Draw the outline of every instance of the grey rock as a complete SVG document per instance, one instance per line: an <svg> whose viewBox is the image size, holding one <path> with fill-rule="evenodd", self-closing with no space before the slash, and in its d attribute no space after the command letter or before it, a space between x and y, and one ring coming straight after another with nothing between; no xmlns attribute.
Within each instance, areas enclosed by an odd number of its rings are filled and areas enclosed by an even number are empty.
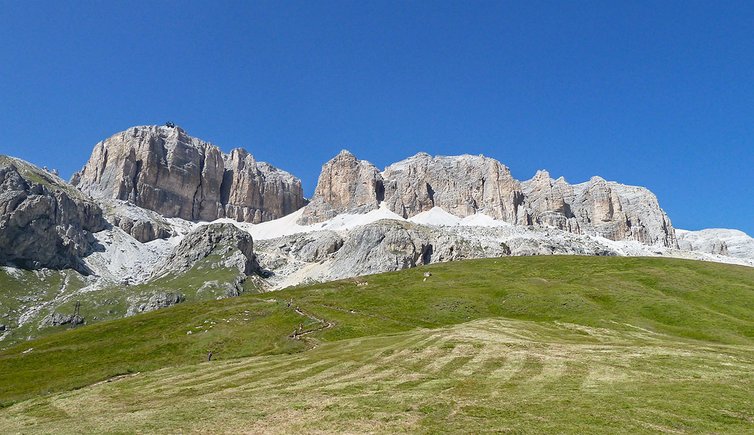
<svg viewBox="0 0 754 435"><path fill-rule="evenodd" d="M436 263L466 259L542 255L577 255L606 256L623 255L620 251L597 239L552 228L535 226L524 228L520 226L440 226L426 225L394 219L384 219L336 233L322 230L259 241L254 245L261 262L274 273L268 284L277 288L304 283L340 279L398 270ZM344 241L342 246L330 254L312 256L303 246L330 246L332 239Z"/></svg>
<svg viewBox="0 0 754 435"><path fill-rule="evenodd" d="M201 226L187 235L183 239L161 266L158 270L158 275L168 272L175 273L188 270L201 261L216 252L222 259L222 266L238 268L239 272L247 276L262 273L253 250L254 246L252 236L248 233L239 229L235 225L226 223L215 223Z"/></svg>
<svg viewBox="0 0 754 435"><path fill-rule="evenodd" d="M504 221L513 223L517 221L518 208L523 199L519 182L513 179L508 168L496 160L489 157L466 155L452 157L438 156L433 157L425 153L420 153L410 158L387 167L383 173L385 193L385 202L390 210L403 217L408 218L435 207L439 207L458 217L465 217L479 212Z"/></svg>
<svg viewBox="0 0 754 435"><path fill-rule="evenodd" d="M409 218L437 206L460 218L479 213L513 224L556 228L576 234L593 234L613 240L632 240L647 245L655 245L673 248L677 247L676 237L670 220L661 208L654 194L645 188L620 184L595 177L585 183L570 185L562 177L553 181L545 170L538 172L533 179L523 182L514 179L507 168L495 159L481 156L432 156L422 153L389 166L380 174L373 165L357 159L349 152L343 152L324 166L313 199L305 208L298 223L309 224L329 219L340 213L364 213L375 209L382 205L402 217Z"/></svg>
<svg viewBox="0 0 754 435"><path fill-rule="evenodd" d="M739 230L729 229L714 228L695 231L677 230L677 235L680 248L684 250L714 254L746 259L754 259L754 239L747 234Z"/></svg>
<svg viewBox="0 0 754 435"><path fill-rule="evenodd" d="M44 318L40 323L40 328L47 327L59 326L69 324L73 326L84 324L85 322L84 318L78 315L66 315L56 312L54 312Z"/></svg>
<svg viewBox="0 0 754 435"><path fill-rule="evenodd" d="M159 213L166 217L177 217L197 221L210 221L225 217L237 220L256 223L281 217L296 210L305 204L300 181L291 175L264 163L259 163L244 150L238 149L226 155L213 145L190 136L179 127L141 126L128 129L97 144L84 168L73 176L71 183L95 198L120 199Z"/></svg>
<svg viewBox="0 0 754 435"><path fill-rule="evenodd" d="M51 268L55 269L74 268L83 273L89 272L80 260L97 248L91 233L103 230L107 224L98 205L56 176L21 160L0 156L0 264L8 264L30 269Z"/></svg>
<svg viewBox="0 0 754 435"><path fill-rule="evenodd" d="M113 225L120 228L140 242L144 243L159 239L165 239L176 235L171 224L161 215L153 211L134 206L126 201L102 199L98 202L103 207L106 219Z"/></svg>
<svg viewBox="0 0 754 435"><path fill-rule="evenodd" d="M356 159L354 155L347 151L343 150L334 158L323 165L313 199L305 209L299 221L300 224L310 224L324 221L343 213L365 213L377 208L384 195L383 180L378 169L369 162Z"/></svg>
<svg viewBox="0 0 754 435"><path fill-rule="evenodd" d="M655 195L646 188L609 182L599 177L593 177L587 182L574 185L568 184L562 177L556 180L551 179L547 171L538 171L534 178L522 183L525 197L522 214L524 223L530 225L550 226L577 234L593 234L612 240L632 240L647 245L655 245L673 248L677 247L675 232L669 218L661 208Z"/></svg>
<svg viewBox="0 0 754 435"><path fill-rule="evenodd" d="M130 305L127 311L127 317L138 313L153 311L159 309L169 307L181 303L185 301L185 296L179 293L167 292L159 292L154 294L145 302L141 303L137 303Z"/></svg>
<svg viewBox="0 0 754 435"><path fill-rule="evenodd" d="M305 262L319 262L331 257L343 246L344 240L340 235L332 231L318 231L313 233L308 233L296 234L286 237L284 242L277 244L274 249L281 257L288 256L293 256Z"/></svg>
<svg viewBox="0 0 754 435"><path fill-rule="evenodd" d="M290 174L264 162L258 162L244 149L238 148L231 151L230 155L223 155L225 170L220 191L221 195L220 201L224 208L224 216L235 220L256 223L276 219L297 210L305 205L301 182Z"/></svg>

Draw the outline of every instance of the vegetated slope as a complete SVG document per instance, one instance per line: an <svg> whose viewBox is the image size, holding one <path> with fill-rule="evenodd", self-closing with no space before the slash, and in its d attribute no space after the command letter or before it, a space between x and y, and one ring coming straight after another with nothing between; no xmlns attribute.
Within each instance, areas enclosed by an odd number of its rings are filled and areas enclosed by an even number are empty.
<svg viewBox="0 0 754 435"><path fill-rule="evenodd" d="M34 427L44 430L66 429L75 418L77 430L173 431L180 430L259 431L272 428L291 430L452 430L495 429L572 431L583 430L751 430L754 411L749 403L754 380L754 269L691 261L646 258L536 257L465 261L212 302L190 303L136 317L80 328L16 346L0 354L0 399L6 403L44 394L0 411L0 427L18 430ZM52 396L43 393L72 389L120 374L138 373L131 378ZM302 332L316 330L299 341L288 337L302 323ZM218 361L198 365L212 349Z"/></svg>
<svg viewBox="0 0 754 435"><path fill-rule="evenodd" d="M202 252L198 252L204 239L198 236L186 240L185 247L169 259L174 263L167 266L163 263L156 266L162 274L148 281L137 284L117 283L84 276L72 270L55 271L49 269L30 271L8 267L0 268L0 326L0 346L8 347L21 341L40 337L76 326L80 323L90 324L124 317L173 305L177 303L230 297L246 292L258 292L259 276L248 276L243 269L254 258L247 245L245 253L224 229L236 231L243 237L250 237L230 226L214 226L201 227L215 238L212 244L204 244Z"/></svg>

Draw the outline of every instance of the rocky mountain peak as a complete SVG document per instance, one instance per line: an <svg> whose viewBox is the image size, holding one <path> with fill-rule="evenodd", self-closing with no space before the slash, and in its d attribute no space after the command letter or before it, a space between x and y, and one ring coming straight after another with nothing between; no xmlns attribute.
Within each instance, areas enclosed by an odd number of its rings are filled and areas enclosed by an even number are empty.
<svg viewBox="0 0 754 435"><path fill-rule="evenodd" d="M303 224L315 223L327 220L341 213L365 213L377 208L384 195L383 180L379 170L372 164L367 161L360 160L344 149L335 157L323 165L313 199L309 206L305 209L299 222Z"/></svg>
<svg viewBox="0 0 754 435"><path fill-rule="evenodd" d="M600 177L593 177L586 183L571 185L562 177L554 181L546 170L539 170L532 179L522 183L512 177L508 168L497 160L480 155L437 156L421 153L390 165L381 172L368 162L359 160L350 153L342 152L323 166L313 200L305 209L299 223L306 224L321 222L341 213L365 213L382 206L406 219L438 207L455 216L462 218L479 213L513 224L547 226L579 234L594 234L614 240L635 240L644 244L677 247L672 225L652 193L646 189L609 182Z"/></svg>
<svg viewBox="0 0 754 435"><path fill-rule="evenodd" d="M103 219L101 209L92 201L70 186L54 174L17 159L0 156L0 264L15 265L31 269L48 268L58 269L73 268L88 274L80 259L96 248L91 233L105 229L107 222Z"/></svg>
<svg viewBox="0 0 754 435"><path fill-rule="evenodd" d="M72 179L72 183L84 192L96 198L118 199L128 201L140 207L155 211L166 217L176 217L196 221L210 221L224 217L247 222L259 222L279 218L296 210L305 204L300 180L267 164L260 164L244 149L236 149L226 155L216 146L191 136L179 127L155 126L137 126L116 134L96 145L88 162Z"/></svg>

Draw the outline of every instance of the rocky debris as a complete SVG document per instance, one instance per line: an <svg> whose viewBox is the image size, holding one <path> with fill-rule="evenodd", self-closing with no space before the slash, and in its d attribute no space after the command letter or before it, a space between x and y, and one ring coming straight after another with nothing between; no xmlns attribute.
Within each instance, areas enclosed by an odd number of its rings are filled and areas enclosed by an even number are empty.
<svg viewBox="0 0 754 435"><path fill-rule="evenodd" d="M189 270L199 262L214 254L218 257L217 261L222 263L223 267L237 267L239 272L247 276L262 273L253 250L254 246L252 236L246 232L229 223L214 223L200 226L184 237L168 258L158 268L157 277L166 273L174 273Z"/></svg>
<svg viewBox="0 0 754 435"><path fill-rule="evenodd" d="M314 233L309 233L297 234L287 237L284 241L277 245L276 249L280 254L293 256L305 262L319 262L331 257L335 253L343 246L344 241L342 237L335 232L331 231L318 231Z"/></svg>
<svg viewBox="0 0 754 435"><path fill-rule="evenodd" d="M350 213L355 214L366 213L377 208L384 195L384 188L382 178L378 169L369 162L356 159L354 155L344 149L334 158L323 165L313 199L298 222L305 225L324 221L332 218L341 213Z"/></svg>
<svg viewBox="0 0 754 435"><path fill-rule="evenodd" d="M0 264L14 265L29 269L51 268L55 269L74 268L83 273L88 273L80 259L91 252L97 247L90 233L103 230L107 225L100 208L92 201L54 175L25 162L0 155Z"/></svg>
<svg viewBox="0 0 754 435"><path fill-rule="evenodd" d="M149 279L155 269L164 259L168 257L178 243L175 239L171 240L156 240L149 243L142 243L119 227L113 226L93 235L101 248L84 258L85 265L95 275L103 280L118 283L122 285L129 285L143 283ZM183 234L189 230L176 226L171 227L171 232Z"/></svg>
<svg viewBox="0 0 754 435"><path fill-rule="evenodd" d="M53 312L44 318L40 323L40 328L49 327L59 326L68 324L72 326L80 325L85 323L85 319L78 315L65 315L57 312Z"/></svg>
<svg viewBox="0 0 754 435"><path fill-rule="evenodd" d="M227 155L223 154L218 147L190 136L179 127L154 126L141 126L131 128L98 143L85 167L73 176L71 183L95 198L118 199L128 201L140 207L155 211L166 217L175 217L196 221L209 221L226 217L236 220L256 223L282 217L305 205L300 180L266 163L257 162L250 154L239 148Z"/></svg>
<svg viewBox="0 0 754 435"><path fill-rule="evenodd" d="M129 316L140 313L152 311L163 308L169 307L185 301L185 296L179 293L167 292L159 292L154 294L145 302L133 302L129 307L126 315Z"/></svg>
<svg viewBox="0 0 754 435"><path fill-rule="evenodd" d="M680 249L699 252L745 259L754 259L754 239L742 231L731 229L706 229L697 231L676 230L676 233Z"/></svg>
<svg viewBox="0 0 754 435"><path fill-rule="evenodd" d="M106 219L113 225L120 228L140 242L145 243L158 239L166 239L176 235L172 225L161 215L153 211L134 206L133 204L120 200L114 200L104 199L99 201L104 210Z"/></svg>
<svg viewBox="0 0 754 435"><path fill-rule="evenodd" d="M324 166L312 201L304 209L299 224L310 224L324 221L342 213L365 213L383 206L404 218L410 218L438 207L461 219L479 213L510 224L556 228L576 234L593 234L613 240L633 240L644 244L676 248L677 242L671 222L660 206L655 195L645 188L618 184L596 177L585 183L570 185L562 177L553 181L545 170L538 172L533 179L523 182L514 179L507 168L495 159L482 156L432 156L422 153L389 166L380 174L373 165L357 159L345 150Z"/></svg>
<svg viewBox="0 0 754 435"><path fill-rule="evenodd" d="M615 242L589 236L576 234L549 227L502 225L493 226L465 225L429 225L394 219L384 219L339 231L317 230L270 239L256 241L255 248L260 260L274 275L266 281L270 287L277 288L320 281L326 281L399 270L428 264L466 259L499 257L512 255L519 256L542 255L587 255L602 256L625 255L655 255L650 247L633 242ZM312 256L306 246L333 246L333 240L342 240L342 246L330 254Z"/></svg>

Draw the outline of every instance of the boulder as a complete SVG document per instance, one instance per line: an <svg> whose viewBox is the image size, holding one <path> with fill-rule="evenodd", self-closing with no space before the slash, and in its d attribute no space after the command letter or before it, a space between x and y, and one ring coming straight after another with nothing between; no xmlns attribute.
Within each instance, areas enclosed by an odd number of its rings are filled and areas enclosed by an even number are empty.
<svg viewBox="0 0 754 435"><path fill-rule="evenodd" d="M40 328L49 327L60 326L68 324L72 326L80 325L85 323L84 318L78 315L65 315L57 312L53 312L44 318L40 323Z"/></svg>
<svg viewBox="0 0 754 435"><path fill-rule="evenodd" d="M158 292L149 297L149 299L145 302L136 302L130 305L126 315L129 316L140 313L152 311L163 308L169 307L185 301L185 296L179 293L167 292Z"/></svg>

